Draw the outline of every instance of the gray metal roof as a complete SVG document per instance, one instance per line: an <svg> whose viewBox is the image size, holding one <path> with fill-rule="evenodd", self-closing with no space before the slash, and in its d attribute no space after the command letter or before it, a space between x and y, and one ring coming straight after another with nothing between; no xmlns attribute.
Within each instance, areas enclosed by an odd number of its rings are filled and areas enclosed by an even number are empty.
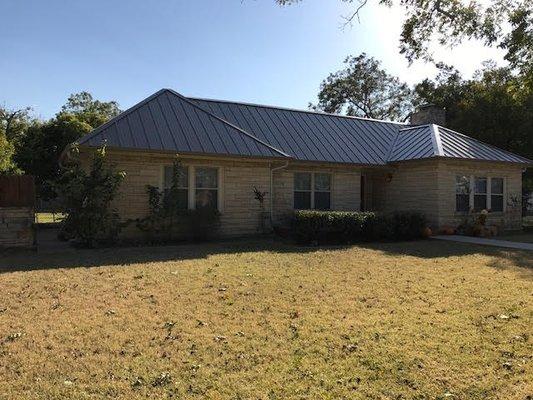
<svg viewBox="0 0 533 400"><path fill-rule="evenodd" d="M404 124L360 118L275 107L215 100L191 99L204 108L238 126L269 144L284 151L297 160L308 161L318 161L374 165L381 165L386 164L389 151L398 131Z"/></svg>
<svg viewBox="0 0 533 400"><path fill-rule="evenodd" d="M532 164L531 160L500 149L467 136L447 128L432 124L419 126L407 127L399 130L398 135L395 141L388 159L389 162L394 162L438 157L468 160L479 160L494 161L515 163Z"/></svg>
<svg viewBox="0 0 533 400"><path fill-rule="evenodd" d="M172 90L164 89L154 94L95 130L90 134L79 141L80 145L99 146L104 141L111 147L145 150L160 150L176 152L199 153L225 155L268 157L288 157L285 153L275 148L235 126L204 110L192 102Z"/></svg>
<svg viewBox="0 0 533 400"><path fill-rule="evenodd" d="M213 100L186 98L170 89L163 89L122 113L80 140L81 145L98 146L105 140L108 146L142 150L158 150L182 153L247 156L252 157L285 158L306 161L345 163L364 165L383 165L393 162L426 159L435 157L531 164L530 160L484 143L446 128L435 125L409 126L405 124L346 116L252 104Z"/></svg>
<svg viewBox="0 0 533 400"><path fill-rule="evenodd" d="M468 159L477 160L496 161L515 163L533 164L533 162L526 158L479 141L470 137L447 128L442 127L438 127L439 136L442 147L442 157Z"/></svg>
<svg viewBox="0 0 533 400"><path fill-rule="evenodd" d="M438 156L438 152L435 144L434 133L430 126L418 126L404 129L400 129L391 150L388 160L390 162L429 158Z"/></svg>

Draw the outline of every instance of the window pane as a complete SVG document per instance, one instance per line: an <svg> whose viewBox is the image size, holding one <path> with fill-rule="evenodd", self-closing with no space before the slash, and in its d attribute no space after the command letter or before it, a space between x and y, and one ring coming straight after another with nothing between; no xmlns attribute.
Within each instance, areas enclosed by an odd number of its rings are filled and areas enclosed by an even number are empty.
<svg viewBox="0 0 533 400"><path fill-rule="evenodd" d="M212 209L218 209L218 191L216 190L201 189L197 189L195 195L196 210L197 209L207 208Z"/></svg>
<svg viewBox="0 0 533 400"><path fill-rule="evenodd" d="M474 197L474 211L480 211L487 208L487 196L485 195L480 195L476 194Z"/></svg>
<svg viewBox="0 0 533 400"><path fill-rule="evenodd" d="M294 194L294 208L297 209L310 209L311 207L311 192L299 192L295 191Z"/></svg>
<svg viewBox="0 0 533 400"><path fill-rule="evenodd" d="M322 210L329 210L330 208L330 192L315 192L315 209Z"/></svg>
<svg viewBox="0 0 533 400"><path fill-rule="evenodd" d="M491 211L496 212L503 212L503 196L499 195L494 195L492 196L491 197Z"/></svg>
<svg viewBox="0 0 533 400"><path fill-rule="evenodd" d="M315 190L324 192L325 191L330 191L331 189L331 176L330 174L320 173L316 173L315 176Z"/></svg>
<svg viewBox="0 0 533 400"><path fill-rule="evenodd" d="M456 176L456 194L468 194L470 191L470 178L467 176Z"/></svg>
<svg viewBox="0 0 533 400"><path fill-rule="evenodd" d="M311 174L309 173L295 173L294 176L294 190L311 190Z"/></svg>
<svg viewBox="0 0 533 400"><path fill-rule="evenodd" d="M179 167L178 172L178 187L183 188L188 188L188 167ZM164 188L166 189L171 187L174 167L172 166L165 166L164 171Z"/></svg>
<svg viewBox="0 0 533 400"><path fill-rule="evenodd" d="M218 187L218 169L216 168L200 167L195 169L196 188L209 188L213 189Z"/></svg>
<svg viewBox="0 0 533 400"><path fill-rule="evenodd" d="M178 189L175 191L175 195L173 198L170 194L170 190L166 189L164 192L163 203L167 206L171 205L171 203L176 205L178 209L184 209L184 210L188 209L188 189Z"/></svg>
<svg viewBox="0 0 533 400"><path fill-rule="evenodd" d="M476 177L474 181L475 189L475 193L483 194L487 193L487 178Z"/></svg>
<svg viewBox="0 0 533 400"><path fill-rule="evenodd" d="M491 193L494 194L503 194L503 178L492 178L491 181Z"/></svg>
<svg viewBox="0 0 533 400"><path fill-rule="evenodd" d="M177 192L177 203L178 209L184 209L184 210L188 209L188 190L186 189L179 189Z"/></svg>
<svg viewBox="0 0 533 400"><path fill-rule="evenodd" d="M468 212L469 210L469 195L467 194L456 194L456 211L461 212Z"/></svg>

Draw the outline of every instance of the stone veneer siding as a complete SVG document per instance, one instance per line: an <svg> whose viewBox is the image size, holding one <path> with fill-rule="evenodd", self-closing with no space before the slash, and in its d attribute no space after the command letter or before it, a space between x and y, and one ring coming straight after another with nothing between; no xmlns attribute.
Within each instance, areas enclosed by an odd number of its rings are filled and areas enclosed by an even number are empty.
<svg viewBox="0 0 533 400"><path fill-rule="evenodd" d="M221 236L242 236L260 233L261 208L254 198L253 187L257 187L261 191L270 192L270 168L283 165L283 161L214 158L184 156L180 159L184 166L207 166L218 167L220 185L219 206L221 213ZM164 165L172 165L175 155L171 154L108 150L108 161L116 165L117 170L125 171L126 175L113 206L117 208L122 220L140 218L148 214L148 197L146 191L146 185L162 187ZM274 209L274 220L279 223L293 210L293 171L325 172L333 174L332 208L338 210L358 210L360 201L359 187L360 171L356 168L343 166L319 165L294 167L291 162L290 168L274 173L273 185ZM81 164L88 168L90 152L81 148ZM141 234L132 224L123 232L123 236L133 236ZM270 211L270 193L265 198L265 211Z"/></svg>
<svg viewBox="0 0 533 400"><path fill-rule="evenodd" d="M460 174L501 177L505 178L505 204L511 195L517 195L521 200L522 167L509 164L468 161L430 160L401 163L389 168L367 168L362 171L358 167L345 165L300 163L292 160L287 168L274 172L273 187L274 213L273 217L275 224L285 221L293 209L293 172L322 172L331 173L333 177L331 204L332 210L360 210L360 186L361 172L366 176L365 199L368 210L388 212L396 210L417 211L424 213L434 229L447 225L457 226L465 216L455 212L455 175ZM253 195L253 187L266 192L270 191L270 168L282 165L283 161L182 156L182 164L192 166L212 166L220 168L220 183L221 235L226 236L241 236L259 233L261 210ZM175 156L171 154L121 151L108 149L109 160L116 164L118 169L126 172L126 178L114 203L123 219L145 217L148 212L146 185L162 186L163 166L172 164ZM520 229L521 213L519 203L514 211L508 205L506 212L490 214L489 222L507 229ZM88 152L82 148L82 162L88 166ZM270 211L270 193L265 198L265 210ZM131 225L126 234L140 234Z"/></svg>
<svg viewBox="0 0 533 400"><path fill-rule="evenodd" d="M34 217L34 209L27 207L0 207L0 247L31 247L34 243L34 231L33 227Z"/></svg>
<svg viewBox="0 0 533 400"><path fill-rule="evenodd" d="M399 164L385 172L372 172L372 208L378 211L383 211L387 212L397 210L419 211L425 214L431 226L436 229L446 226L457 227L466 215L455 212L455 179L457 175L471 175L483 177L504 177L504 213L490 213L488 223L497 225L502 229L521 229L521 209L522 167L518 165L486 162L455 160L432 160L428 161L408 162ZM511 197L516 197L519 201L514 210L509 204Z"/></svg>

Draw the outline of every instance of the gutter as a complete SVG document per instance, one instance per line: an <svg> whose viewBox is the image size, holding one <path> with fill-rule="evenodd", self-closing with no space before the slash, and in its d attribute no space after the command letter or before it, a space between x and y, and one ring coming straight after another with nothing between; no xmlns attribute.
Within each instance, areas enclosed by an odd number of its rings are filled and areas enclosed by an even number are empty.
<svg viewBox="0 0 533 400"><path fill-rule="evenodd" d="M273 178L274 172L277 171L287 168L289 164L289 161L286 161L284 165L274 168L270 168L270 219L271 227L273 227Z"/></svg>

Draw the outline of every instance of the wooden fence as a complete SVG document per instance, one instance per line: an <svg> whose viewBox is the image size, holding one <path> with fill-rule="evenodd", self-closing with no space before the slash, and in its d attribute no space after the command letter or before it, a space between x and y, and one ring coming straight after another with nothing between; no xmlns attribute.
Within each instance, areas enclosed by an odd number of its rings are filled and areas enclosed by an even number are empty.
<svg viewBox="0 0 533 400"><path fill-rule="evenodd" d="M0 176L0 207L28 207L33 208L35 205L35 190L34 177L27 175L16 175L14 176Z"/></svg>

